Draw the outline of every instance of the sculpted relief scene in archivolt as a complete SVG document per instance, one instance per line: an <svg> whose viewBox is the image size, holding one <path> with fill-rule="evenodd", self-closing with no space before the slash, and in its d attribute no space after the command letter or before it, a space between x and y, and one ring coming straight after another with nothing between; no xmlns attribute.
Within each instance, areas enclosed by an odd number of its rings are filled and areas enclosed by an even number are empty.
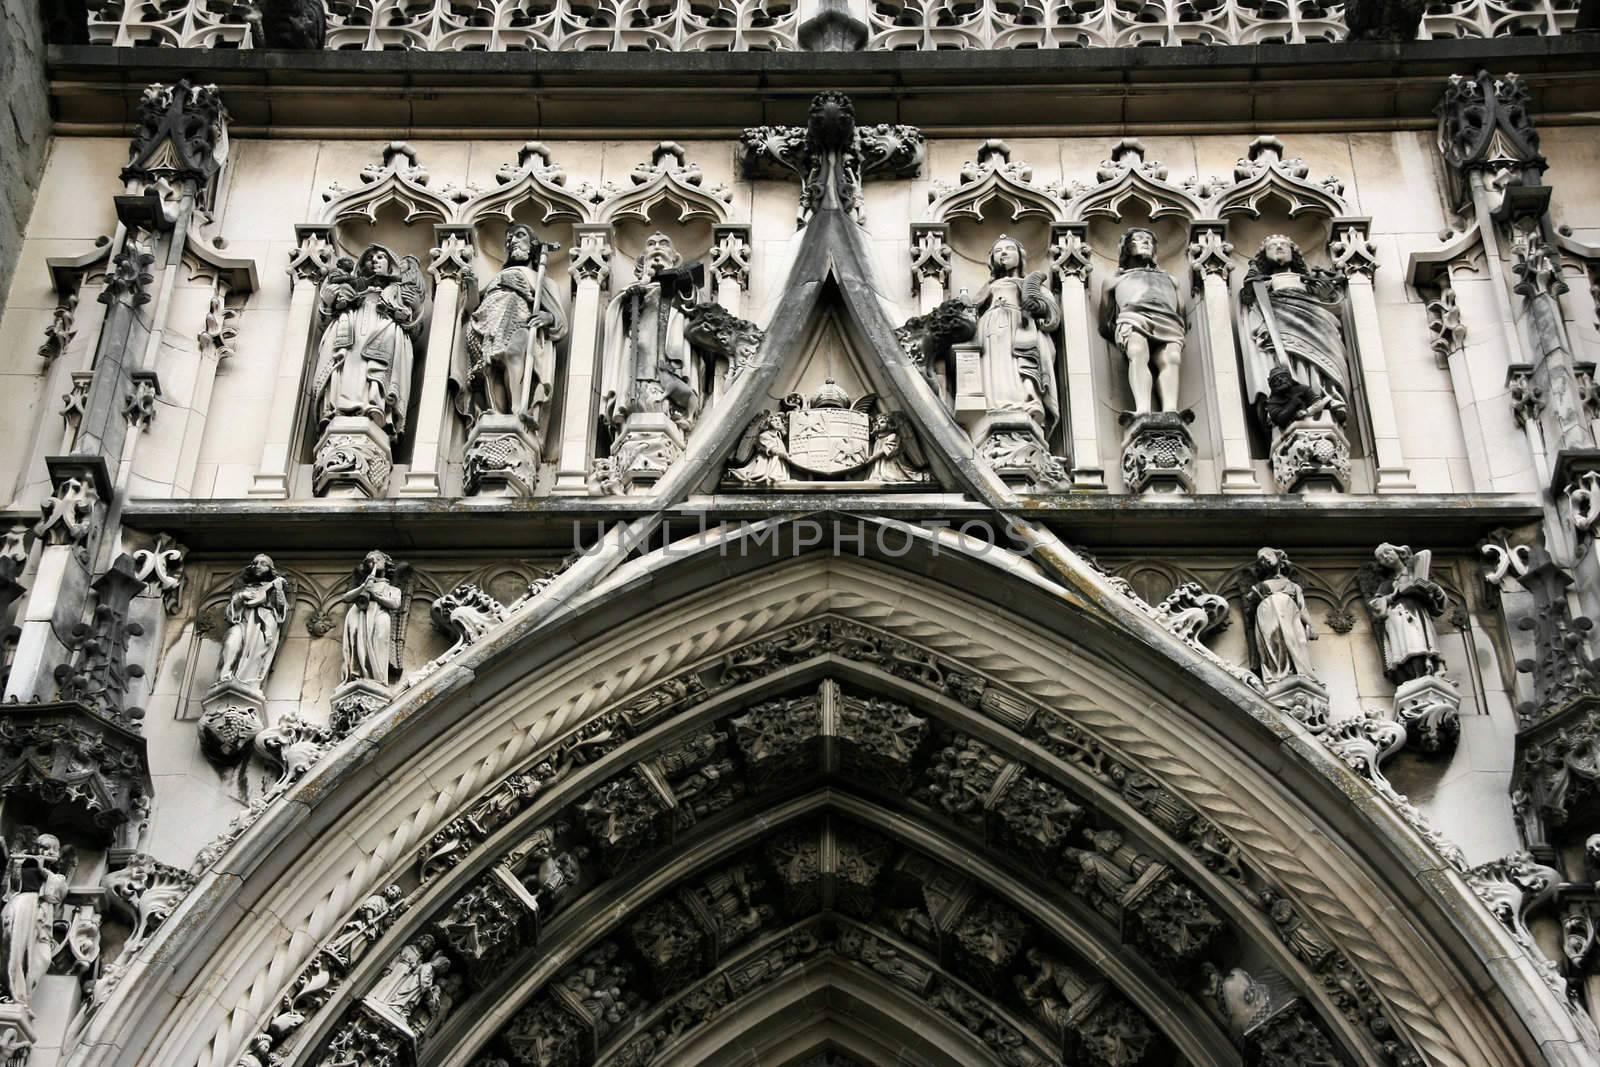
<svg viewBox="0 0 1600 1067"><path fill-rule="evenodd" d="M6 516L0 527L0 1063L7 1067L636 1067L653 1064L1184 1067L1583 1065L1600 1056L1600 694L1589 637L1600 603L1599 217L1588 126L1534 127L1528 86L1513 73L1433 77L1430 128L1058 134L1027 126L918 128L886 92L776 92L767 124L643 137L561 129L408 139L234 125L235 88L179 76L129 92L131 133L56 136L4 318ZM785 6L597 5L330 3L307 52L363 52L526 51L534 38L602 51L784 51L809 22ZM1289 4L1054 5L1039 19L1002 6L873 5L866 49L1030 48L1045 39L1342 40L1370 8ZM252 49L269 22L208 4L90 5L94 41ZM1576 11L1458 4L1429 7L1419 35L1528 38L1567 29Z"/></svg>

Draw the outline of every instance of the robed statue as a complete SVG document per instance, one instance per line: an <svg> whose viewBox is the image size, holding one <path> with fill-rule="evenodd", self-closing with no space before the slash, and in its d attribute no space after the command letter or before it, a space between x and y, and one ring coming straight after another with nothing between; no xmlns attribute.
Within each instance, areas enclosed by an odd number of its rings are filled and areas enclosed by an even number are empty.
<svg viewBox="0 0 1600 1067"><path fill-rule="evenodd" d="M1283 428L1300 417L1316 417L1325 413L1335 421L1343 423L1349 396L1349 363L1343 327L1344 288L1342 279L1332 271L1308 266L1299 248L1285 235L1266 237L1247 270L1240 296L1247 336L1246 383L1251 398L1269 428Z"/></svg>
<svg viewBox="0 0 1600 1067"><path fill-rule="evenodd" d="M319 299L319 313L322 326L311 390L320 429L336 416L368 417L395 439L404 431L415 352L423 327L426 287L420 264L415 257L399 258L385 246L375 244L367 248L353 264L345 257L323 283Z"/></svg>
<svg viewBox="0 0 1600 1067"><path fill-rule="evenodd" d="M555 286L546 275L546 256L551 247L540 240L530 226L516 222L505 233L506 264L481 292L466 324L465 346L454 351L450 375L455 409L469 427L483 414L517 415L530 432L542 435L554 386L556 346L567 334L568 323Z"/></svg>
<svg viewBox="0 0 1600 1067"><path fill-rule="evenodd" d="M73 849L63 849L58 837L24 828L20 833L6 867L6 901L0 912L0 931L3 935L6 962L5 991L12 1001L31 1006L31 998L70 934L66 902L70 874L77 861Z"/></svg>
<svg viewBox="0 0 1600 1067"><path fill-rule="evenodd" d="M1102 335L1116 345L1126 359L1134 414L1179 410L1179 381L1185 334L1185 323L1176 280L1157 266L1157 242L1152 230L1134 227L1123 234L1118 248L1119 272L1110 282L1102 300L1100 326Z"/></svg>
<svg viewBox="0 0 1600 1067"><path fill-rule="evenodd" d="M1294 567L1286 553L1276 548L1262 548L1252 568L1254 580L1245 597L1246 614L1251 620L1251 644L1257 660L1257 672L1262 682L1270 686L1292 676L1315 679L1308 642L1318 639L1307 606L1302 586L1295 579Z"/></svg>
<svg viewBox="0 0 1600 1067"><path fill-rule="evenodd" d="M1375 551L1375 573L1367 579L1368 603L1374 618L1381 626L1381 646L1386 677L1396 684L1444 672L1444 664L1434 620L1444 614L1450 600L1442 587L1430 577L1431 552L1427 550L1412 551L1409 547L1383 543Z"/></svg>
<svg viewBox="0 0 1600 1067"><path fill-rule="evenodd" d="M601 389L601 414L611 433L616 435L630 414L652 412L666 414L681 432L691 430L701 408L704 367L686 331L689 311L696 305L698 265L686 267L671 238L659 232L650 235L635 265L635 283L610 300L605 316L604 349Z"/></svg>
<svg viewBox="0 0 1600 1067"><path fill-rule="evenodd" d="M386 686L399 666L404 637L404 623L407 605L407 591L397 582L399 566L388 554L376 550L368 553L356 571L354 586L339 597L336 602L350 604L344 620L342 640L344 682L365 680Z"/></svg>
<svg viewBox="0 0 1600 1067"><path fill-rule="evenodd" d="M290 600L287 582L276 570L272 559L267 554L257 554L241 572L234 584L224 613L227 629L224 633L217 682L233 682L258 690L263 686L282 641L282 628L287 618Z"/></svg>
<svg viewBox="0 0 1600 1067"><path fill-rule="evenodd" d="M1022 411L1046 434L1059 419L1059 401L1055 373L1056 351L1053 334L1062 321L1059 305L1049 290L1047 271L1027 272L1026 252L1015 239L1002 235L993 245L988 260L990 279L973 300L978 316L975 338L980 345L985 393L989 410Z"/></svg>

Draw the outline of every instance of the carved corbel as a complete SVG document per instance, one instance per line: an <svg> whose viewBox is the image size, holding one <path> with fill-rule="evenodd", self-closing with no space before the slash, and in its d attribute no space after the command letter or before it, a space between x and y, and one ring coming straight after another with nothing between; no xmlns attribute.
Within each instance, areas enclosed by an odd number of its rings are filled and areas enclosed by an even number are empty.
<svg viewBox="0 0 1600 1067"><path fill-rule="evenodd" d="M926 287L928 297L922 301L926 305L931 301L935 306L942 301L948 290L951 273L952 251L948 243L949 227L947 223L912 223L910 231L911 285L913 294L922 300Z"/></svg>
<svg viewBox="0 0 1600 1067"><path fill-rule="evenodd" d="M576 288L587 282L595 283L598 289L603 290L607 288L610 278L610 262L613 251L612 227L605 224L586 224L574 227L574 243L569 253L569 272Z"/></svg>
<svg viewBox="0 0 1600 1067"><path fill-rule="evenodd" d="M48 364L52 363L70 344L76 334L76 310L79 300L79 294L75 291L64 294L54 310L52 320L45 333L45 339L38 349L38 353Z"/></svg>
<svg viewBox="0 0 1600 1067"><path fill-rule="evenodd" d="M1092 251L1087 238L1087 224L1079 222L1056 223L1052 228L1052 234L1049 252L1051 270L1056 280L1058 289L1064 290L1066 281L1070 279L1086 285L1093 270Z"/></svg>
<svg viewBox="0 0 1600 1067"><path fill-rule="evenodd" d="M1198 291L1203 289L1205 280L1209 277L1218 277L1225 285L1231 273L1233 246L1226 238L1226 224L1193 224L1190 231L1189 255L1194 289Z"/></svg>
<svg viewBox="0 0 1600 1067"><path fill-rule="evenodd" d="M296 224L295 229L297 246L289 251L289 263L285 269L291 280L291 287L303 283L308 284L313 290L320 286L333 266L336 250L332 240L332 230L330 226L318 224Z"/></svg>
<svg viewBox="0 0 1600 1067"><path fill-rule="evenodd" d="M1332 235L1328 244L1328 250L1334 270L1348 279L1357 276L1371 280L1379 267L1376 246L1369 240L1370 222L1366 219L1337 218L1333 220Z"/></svg>
<svg viewBox="0 0 1600 1067"><path fill-rule="evenodd" d="M1513 413L1519 426L1525 428L1531 424L1537 428L1539 417L1546 405L1544 390L1534 381L1534 369L1531 364L1513 363L1507 367L1506 386L1512 405Z"/></svg>
<svg viewBox="0 0 1600 1067"><path fill-rule="evenodd" d="M148 430L155 417L161 391L157 373L152 370L135 370L130 373L130 388L124 399L123 414L130 427L143 431Z"/></svg>
<svg viewBox="0 0 1600 1067"><path fill-rule="evenodd" d="M742 293L749 290L752 248L751 227L747 224L719 224L713 227L712 243L708 263L711 275L717 279L719 297L723 296L728 288L733 288Z"/></svg>

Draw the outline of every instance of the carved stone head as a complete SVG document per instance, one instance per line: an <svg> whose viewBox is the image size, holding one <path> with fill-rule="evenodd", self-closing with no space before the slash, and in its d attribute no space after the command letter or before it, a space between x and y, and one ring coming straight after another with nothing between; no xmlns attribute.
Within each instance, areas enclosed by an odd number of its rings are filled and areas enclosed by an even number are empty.
<svg viewBox="0 0 1600 1067"><path fill-rule="evenodd" d="M36 838L35 853L45 864L50 864L59 860L61 855L61 844L59 838L49 833L42 833Z"/></svg>
<svg viewBox="0 0 1600 1067"><path fill-rule="evenodd" d="M360 573L363 578L372 577L388 577L392 572L394 565L392 558L380 550L373 550L366 555L360 569Z"/></svg>
<svg viewBox="0 0 1600 1067"><path fill-rule="evenodd" d="M247 581L266 582L275 577L275 564L271 557L264 553L255 555L245 569L245 577Z"/></svg>
<svg viewBox="0 0 1600 1067"><path fill-rule="evenodd" d="M398 262L392 252L384 246L375 244L366 249L361 255L357 264L357 273L363 277L376 278L389 278L398 275Z"/></svg>
<svg viewBox="0 0 1600 1067"><path fill-rule="evenodd" d="M1119 242L1118 255L1119 269L1125 270L1131 267L1150 267L1155 265L1157 244L1154 232L1148 228L1136 227L1126 231Z"/></svg>
<svg viewBox="0 0 1600 1067"><path fill-rule="evenodd" d="M1264 276L1290 272L1303 275L1309 273L1309 268L1300 249L1288 236L1273 233L1263 240L1253 261L1257 272Z"/></svg>
<svg viewBox="0 0 1600 1067"><path fill-rule="evenodd" d="M1027 263L1025 251L1019 242L1007 235L1003 235L993 244L988 261L991 277L1019 276L1025 273Z"/></svg>
<svg viewBox="0 0 1600 1067"><path fill-rule="evenodd" d="M662 272L675 268L681 264L682 256L677 250L671 238L658 230L646 239L644 248L636 262L636 277L642 280L653 278Z"/></svg>
<svg viewBox="0 0 1600 1067"><path fill-rule="evenodd" d="M530 263L533 257L533 250L538 239L531 227L522 223L516 223L508 227L505 236L505 248L507 256L507 265L518 265Z"/></svg>

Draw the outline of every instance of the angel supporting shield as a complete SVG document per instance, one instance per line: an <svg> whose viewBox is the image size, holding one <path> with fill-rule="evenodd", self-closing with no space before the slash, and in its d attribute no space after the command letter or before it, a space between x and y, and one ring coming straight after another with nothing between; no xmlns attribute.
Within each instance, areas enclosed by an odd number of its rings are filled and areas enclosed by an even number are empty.
<svg viewBox="0 0 1600 1067"><path fill-rule="evenodd" d="M906 415L900 412L874 414L869 458L870 464L866 476L869 481L877 481L889 484L926 482L930 480L926 459L922 452L919 440Z"/></svg>
<svg viewBox="0 0 1600 1067"><path fill-rule="evenodd" d="M406 589L397 582L401 568L388 554L376 550L368 553L355 573L355 585L335 601L351 605L343 621L343 681L367 680L387 687L399 666L404 641L405 621L409 598Z"/></svg>
<svg viewBox="0 0 1600 1067"><path fill-rule="evenodd" d="M786 443L787 427L786 418L783 413L767 411L755 416L736 450L734 461L741 465L729 469L730 476L737 481L749 485L772 486L793 480Z"/></svg>
<svg viewBox="0 0 1600 1067"><path fill-rule="evenodd" d="M347 259L325 280L319 298L320 319L326 324L320 337L311 388L319 430L336 416L368 417L395 439L404 432L415 351L423 328L426 287L419 260L412 256L400 258L384 246L375 244L367 248L352 266Z"/></svg>

